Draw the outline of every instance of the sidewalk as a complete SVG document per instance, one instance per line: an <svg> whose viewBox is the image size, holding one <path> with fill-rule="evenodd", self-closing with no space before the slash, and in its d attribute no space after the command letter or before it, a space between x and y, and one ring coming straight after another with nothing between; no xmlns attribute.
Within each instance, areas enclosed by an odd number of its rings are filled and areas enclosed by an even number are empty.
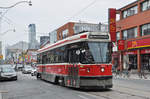
<svg viewBox="0 0 150 99"><path fill-rule="evenodd" d="M146 75L146 79L144 77L140 78L138 74L139 73L131 72L130 76L128 78L127 76L123 74L122 75L118 75L115 77L114 75L114 78L129 79L132 79L145 80L150 80L150 73L147 73Z"/></svg>

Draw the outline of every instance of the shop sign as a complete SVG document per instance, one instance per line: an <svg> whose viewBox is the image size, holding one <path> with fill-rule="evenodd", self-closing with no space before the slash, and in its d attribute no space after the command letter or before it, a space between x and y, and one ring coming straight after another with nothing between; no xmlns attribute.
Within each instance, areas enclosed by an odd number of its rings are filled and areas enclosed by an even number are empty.
<svg viewBox="0 0 150 99"><path fill-rule="evenodd" d="M150 53L150 49L143 49L142 51L141 49L141 54L145 54Z"/></svg>
<svg viewBox="0 0 150 99"><path fill-rule="evenodd" d="M124 52L124 55L132 55L137 54L137 50L135 51L130 51Z"/></svg>
<svg viewBox="0 0 150 99"><path fill-rule="evenodd" d="M150 47L150 38L146 38L148 39L142 39L134 41L128 41L127 44L127 48L130 49L141 48L146 47Z"/></svg>
<svg viewBox="0 0 150 99"><path fill-rule="evenodd" d="M118 50L124 50L124 46L125 42L124 40L118 40Z"/></svg>
<svg viewBox="0 0 150 99"><path fill-rule="evenodd" d="M114 42L116 41L116 9L112 8L110 8L109 11L109 30L111 38L111 41Z"/></svg>

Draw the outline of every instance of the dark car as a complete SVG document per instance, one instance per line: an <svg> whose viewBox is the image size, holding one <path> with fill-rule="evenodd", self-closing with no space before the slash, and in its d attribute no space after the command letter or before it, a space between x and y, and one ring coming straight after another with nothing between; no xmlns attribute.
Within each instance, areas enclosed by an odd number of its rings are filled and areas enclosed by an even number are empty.
<svg viewBox="0 0 150 99"><path fill-rule="evenodd" d="M15 71L11 65L0 65L0 81L5 80L17 80L17 75Z"/></svg>

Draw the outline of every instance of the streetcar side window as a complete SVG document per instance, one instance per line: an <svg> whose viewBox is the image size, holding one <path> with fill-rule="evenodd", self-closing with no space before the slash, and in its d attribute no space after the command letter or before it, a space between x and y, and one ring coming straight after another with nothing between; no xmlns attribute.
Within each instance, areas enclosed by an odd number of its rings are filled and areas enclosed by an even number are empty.
<svg viewBox="0 0 150 99"><path fill-rule="evenodd" d="M80 50L78 49L73 49L69 50L69 62L72 63L79 63L80 61Z"/></svg>
<svg viewBox="0 0 150 99"><path fill-rule="evenodd" d="M61 47L60 47L56 49L55 49L45 52L39 54L37 58L38 58L38 63L42 64L57 63L68 62L67 51L65 46Z"/></svg>
<svg viewBox="0 0 150 99"><path fill-rule="evenodd" d="M50 54L50 63L54 63L54 51L51 51Z"/></svg>
<svg viewBox="0 0 150 99"><path fill-rule="evenodd" d="M46 64L47 62L47 57L46 53L43 53L42 58L42 64Z"/></svg>
<svg viewBox="0 0 150 99"><path fill-rule="evenodd" d="M41 53L37 55L37 62L38 64L42 64L42 54Z"/></svg>

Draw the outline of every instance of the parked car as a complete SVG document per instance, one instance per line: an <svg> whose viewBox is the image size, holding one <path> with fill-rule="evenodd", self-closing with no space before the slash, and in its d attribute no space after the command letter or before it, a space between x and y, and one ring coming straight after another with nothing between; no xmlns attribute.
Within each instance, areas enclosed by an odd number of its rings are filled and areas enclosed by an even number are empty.
<svg viewBox="0 0 150 99"><path fill-rule="evenodd" d="M23 71L22 69L22 73L26 74L30 74L32 71L34 69L30 66L24 66Z"/></svg>
<svg viewBox="0 0 150 99"><path fill-rule="evenodd" d="M23 65L21 64L16 64L16 70L18 71L22 71L23 67Z"/></svg>
<svg viewBox="0 0 150 99"><path fill-rule="evenodd" d="M0 81L5 80L17 80L17 75L15 71L12 67L11 65L0 65Z"/></svg>
<svg viewBox="0 0 150 99"><path fill-rule="evenodd" d="M33 68L33 70L31 72L31 76L35 76L37 72L37 68Z"/></svg>

